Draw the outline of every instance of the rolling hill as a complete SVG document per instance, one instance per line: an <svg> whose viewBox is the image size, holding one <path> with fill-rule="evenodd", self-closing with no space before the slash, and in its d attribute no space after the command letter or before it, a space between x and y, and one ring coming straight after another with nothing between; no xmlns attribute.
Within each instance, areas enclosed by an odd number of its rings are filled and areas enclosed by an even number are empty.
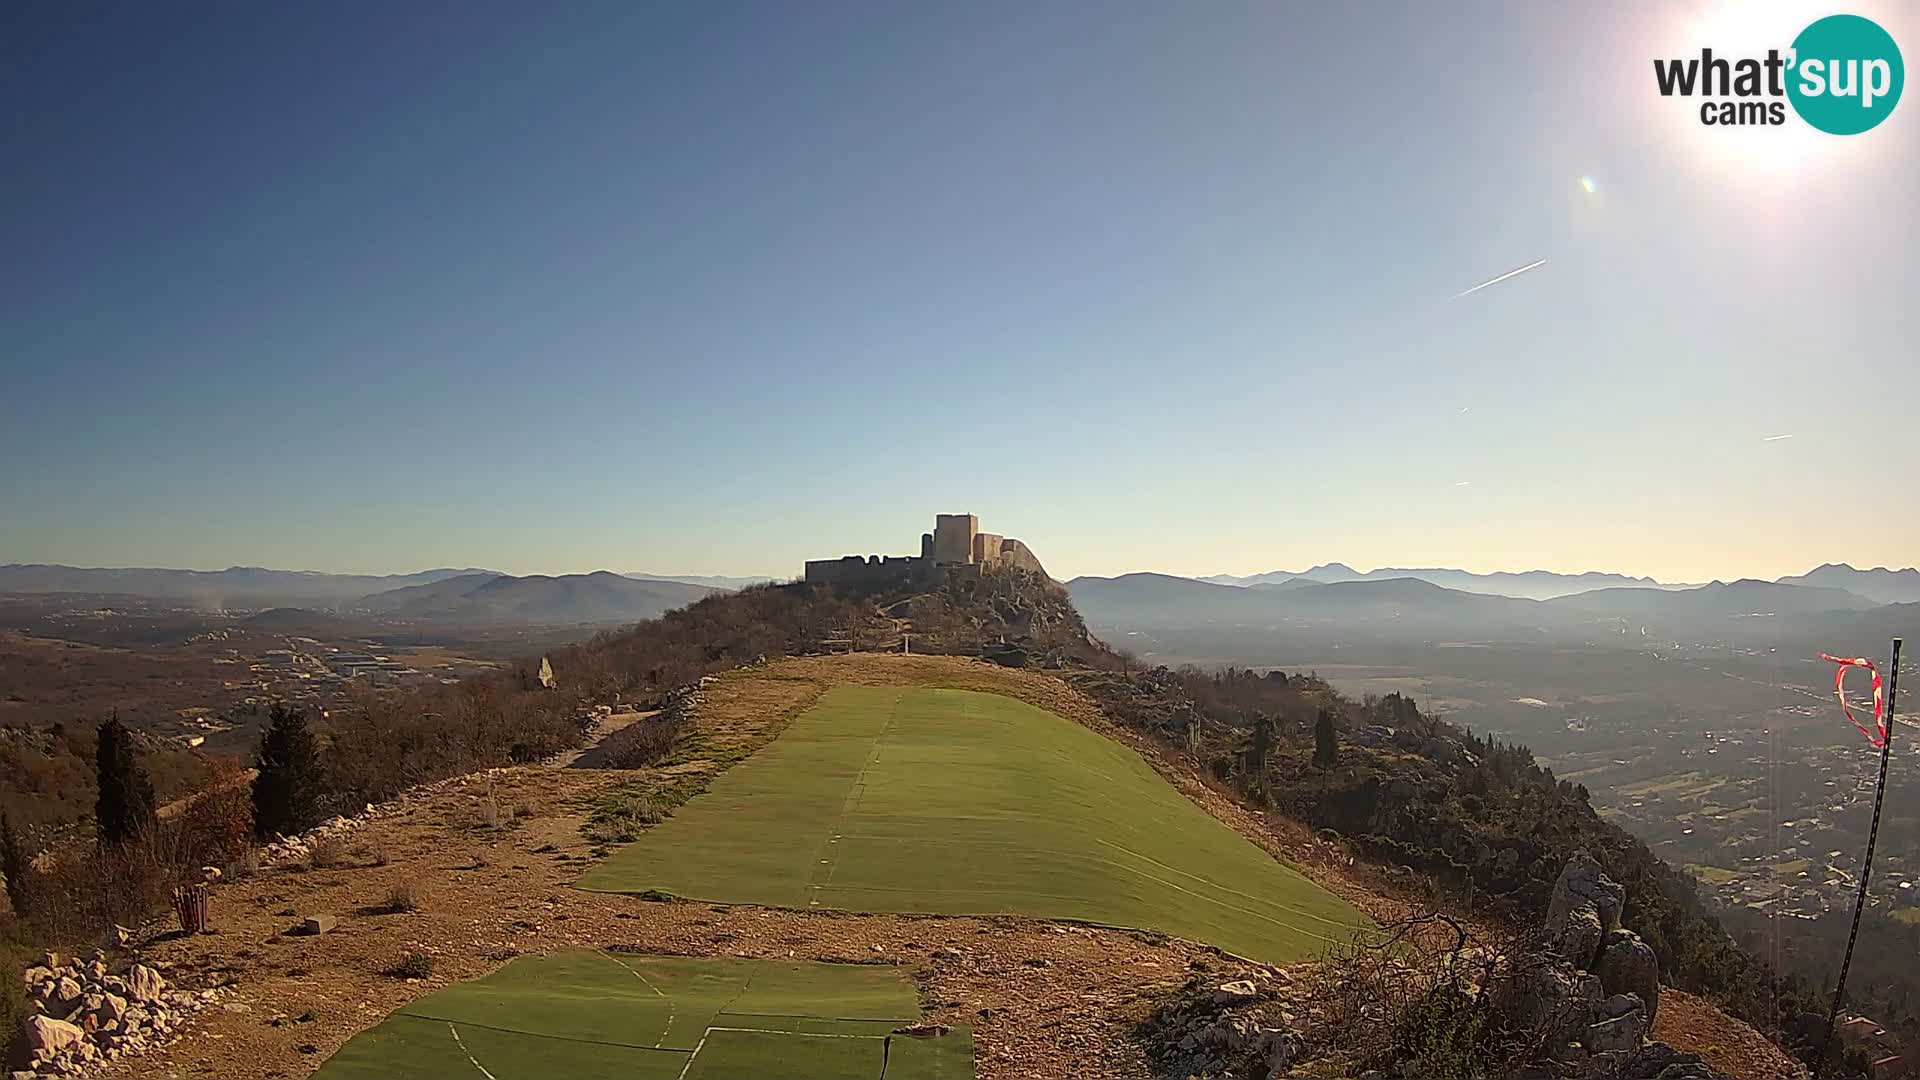
<svg viewBox="0 0 1920 1080"><path fill-rule="evenodd" d="M771 577L757 576L694 575L666 575L641 572L625 572L623 576L639 580L670 582L698 585L721 590L735 591L755 585L768 583L777 580Z"/></svg>

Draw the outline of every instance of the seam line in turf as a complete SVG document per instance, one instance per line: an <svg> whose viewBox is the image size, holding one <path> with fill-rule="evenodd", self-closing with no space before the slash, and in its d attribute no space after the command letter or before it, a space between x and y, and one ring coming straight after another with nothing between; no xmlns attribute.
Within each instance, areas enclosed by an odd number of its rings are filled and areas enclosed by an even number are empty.
<svg viewBox="0 0 1920 1080"><path fill-rule="evenodd" d="M665 1040L671 1033L672 1027L677 1015L673 999L666 995L640 972L606 950L594 950L599 954L614 962L626 970L666 1002L668 1007L668 1017L659 1040L655 1043L655 1048L663 1048Z"/></svg>
<svg viewBox="0 0 1920 1080"><path fill-rule="evenodd" d="M499 1080L491 1072L481 1065L465 1045L459 1034L457 1028L453 1022L448 1022L447 1027L455 1042L458 1047L472 1065L488 1080Z"/></svg>
<svg viewBox="0 0 1920 1080"><path fill-rule="evenodd" d="M828 859L816 859L813 873L817 877L819 865L824 862L827 866L825 880L812 880L808 890L809 906L818 906L820 891L830 885L837 867L837 854L830 852L835 840L840 838L842 827L852 811L863 798L868 775L878 760L884 741L898 721L905 690L896 690L889 716L875 737L867 760L851 787L838 815L829 830L828 836L820 846L820 853L828 855Z"/></svg>
<svg viewBox="0 0 1920 1080"><path fill-rule="evenodd" d="M414 1012L397 1012L391 1015L420 1020L452 1024L502 1033L565 1042L619 1048L645 1053L655 1052L681 1054L689 1052L679 1048L651 1047L607 1040L575 1037L538 1032Z"/></svg>

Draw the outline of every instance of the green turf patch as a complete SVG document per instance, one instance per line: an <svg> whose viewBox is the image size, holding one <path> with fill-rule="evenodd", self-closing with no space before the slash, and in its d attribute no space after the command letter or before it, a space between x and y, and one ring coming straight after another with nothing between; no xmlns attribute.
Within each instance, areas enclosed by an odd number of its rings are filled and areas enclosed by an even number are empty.
<svg viewBox="0 0 1920 1080"><path fill-rule="evenodd" d="M876 1080L883 1075L885 1038L828 1034L798 1035L765 1031L720 1029L710 1032L687 1075L687 1080Z"/></svg>
<svg viewBox="0 0 1920 1080"><path fill-rule="evenodd" d="M460 1078L512 1080L565 1076L571 1080L674 1080L686 1070L692 1053L579 1042L395 1014L375 1028L352 1039L314 1075L321 1080L414 1080L418 1078Z"/></svg>
<svg viewBox="0 0 1920 1080"><path fill-rule="evenodd" d="M609 952L571 952L518 959L486 978L445 988L407 1006L347 1044L315 1074L322 1080L399 1080L422 1077L462 1077L525 1080L561 1076L576 1080L675 1080L685 1077L879 1078L897 1027L919 1022L916 989L894 967L665 957ZM962 1031L931 1041L948 1062L966 1061L959 1078L971 1078L971 1036Z"/></svg>
<svg viewBox="0 0 1920 1080"><path fill-rule="evenodd" d="M1365 922L1358 912L1207 814L1168 784L1132 750L1061 717L1006 697L958 690L838 687L760 752L718 777L708 791L584 876L582 889L634 893L655 889L701 900L791 907L946 914L1021 914L1157 930L1209 943L1259 960L1284 963L1315 955Z"/></svg>
<svg viewBox="0 0 1920 1080"><path fill-rule="evenodd" d="M973 1076L973 1050L970 1032L958 1029L938 1038L920 1038L908 1036L895 1036L889 1040L885 1080L970 1080Z"/></svg>

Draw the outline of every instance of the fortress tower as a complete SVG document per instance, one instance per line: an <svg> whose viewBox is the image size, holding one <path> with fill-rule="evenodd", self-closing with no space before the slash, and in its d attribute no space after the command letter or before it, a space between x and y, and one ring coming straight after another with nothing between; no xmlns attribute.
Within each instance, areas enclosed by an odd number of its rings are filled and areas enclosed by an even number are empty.
<svg viewBox="0 0 1920 1080"><path fill-rule="evenodd" d="M975 556L975 540L978 533L978 518L971 514L941 514L936 516L936 525L933 535L932 558L935 565L966 565L979 561Z"/></svg>

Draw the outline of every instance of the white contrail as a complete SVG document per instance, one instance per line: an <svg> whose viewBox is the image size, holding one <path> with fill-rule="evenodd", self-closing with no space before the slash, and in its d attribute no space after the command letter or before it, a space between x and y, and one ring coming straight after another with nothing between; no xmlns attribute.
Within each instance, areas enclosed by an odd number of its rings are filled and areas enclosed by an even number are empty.
<svg viewBox="0 0 1920 1080"><path fill-rule="evenodd" d="M1536 268L1544 264L1547 260L1543 258L1502 274L1456 294L1449 299L1457 299Z"/></svg>
<svg viewBox="0 0 1920 1080"><path fill-rule="evenodd" d="M1789 433L1765 437L1762 441L1776 441L1793 438L1793 434Z"/></svg>

